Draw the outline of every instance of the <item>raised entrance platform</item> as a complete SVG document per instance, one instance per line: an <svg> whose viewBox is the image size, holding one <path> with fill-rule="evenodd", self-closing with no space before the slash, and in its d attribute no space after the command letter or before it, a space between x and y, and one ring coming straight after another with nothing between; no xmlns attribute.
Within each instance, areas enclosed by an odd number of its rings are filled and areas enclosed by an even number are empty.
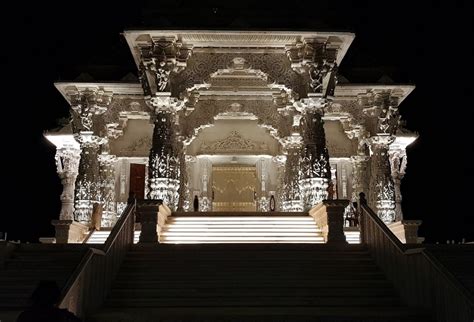
<svg viewBox="0 0 474 322"><path fill-rule="evenodd" d="M277 212L268 213L256 212L188 212L186 213L175 213L167 218L166 222L159 235L159 243L170 244L192 244L255 243L324 243L322 231L316 224L313 218L305 213ZM93 244L103 244L111 232L109 230L93 232L86 243ZM346 240L352 244L359 243L359 232L358 228L353 227L345 229ZM138 244L140 230L136 230L134 242Z"/></svg>

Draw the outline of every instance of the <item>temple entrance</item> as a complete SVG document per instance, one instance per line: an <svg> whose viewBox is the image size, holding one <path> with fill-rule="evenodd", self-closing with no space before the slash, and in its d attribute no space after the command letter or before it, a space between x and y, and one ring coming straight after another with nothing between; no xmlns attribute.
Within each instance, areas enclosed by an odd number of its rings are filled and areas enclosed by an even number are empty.
<svg viewBox="0 0 474 322"><path fill-rule="evenodd" d="M256 166L241 165L220 165L212 167L212 185L213 207L213 211L236 211L240 212L245 211L256 211L256 193L257 185Z"/></svg>

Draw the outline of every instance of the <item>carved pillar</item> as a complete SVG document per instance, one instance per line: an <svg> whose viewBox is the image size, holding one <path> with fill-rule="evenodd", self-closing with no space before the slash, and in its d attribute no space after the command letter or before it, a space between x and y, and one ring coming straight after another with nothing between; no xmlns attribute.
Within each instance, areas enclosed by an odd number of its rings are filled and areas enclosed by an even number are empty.
<svg viewBox="0 0 474 322"><path fill-rule="evenodd" d="M170 109L157 109L151 149L149 158L148 189L148 199L160 199L172 209L176 209L178 200L176 198L179 186L180 171L179 162L180 161L179 152L176 143L176 139L174 125L173 114Z"/></svg>
<svg viewBox="0 0 474 322"><path fill-rule="evenodd" d="M264 212L268 212L269 210L269 197L267 196L266 189L266 180L268 176L267 171L267 167L266 160L262 158L260 161L260 170L261 194L260 198L258 202L258 207L259 211Z"/></svg>
<svg viewBox="0 0 474 322"><path fill-rule="evenodd" d="M57 149L55 157L57 169L57 172L61 180L63 186L63 190L60 198L62 205L59 217L60 220L73 220L74 216L74 198L75 182L79 171L80 149L64 147Z"/></svg>
<svg viewBox="0 0 474 322"><path fill-rule="evenodd" d="M361 155L351 156L352 170L352 195L351 200L356 203L359 198L359 194L362 192L367 193L369 188L368 177L368 163L369 157Z"/></svg>
<svg viewBox="0 0 474 322"><path fill-rule="evenodd" d="M178 154L179 158L179 171L180 175L179 179L178 200L177 211L186 211L189 207L189 198L188 179L188 175L186 159L184 149L183 143L184 137L180 137L178 143L178 149L182 151Z"/></svg>
<svg viewBox="0 0 474 322"><path fill-rule="evenodd" d="M407 163L407 158L405 149L393 150L391 144L389 152L389 156L391 168L391 173L394 184L395 200L395 208L396 216L395 220L399 221L403 219L403 215L401 205L402 200L401 187L401 181L404 177Z"/></svg>
<svg viewBox="0 0 474 322"><path fill-rule="evenodd" d="M329 181L331 176L328 151L326 145L324 123L322 119L324 107L327 103L325 99L312 97L303 101L302 106L301 131L303 139L303 146L300 157L301 171L300 185L304 204L304 209L307 211L326 198L328 194L327 190Z"/></svg>
<svg viewBox="0 0 474 322"><path fill-rule="evenodd" d="M106 111L112 99L112 93L104 91L103 88L92 88L78 89L74 87L67 91L67 95L70 100L72 109L74 138L79 142L81 150L81 156L79 166L79 172L76 180L75 191L75 204L74 219L84 224L88 224L91 218L93 203L101 203L101 198L99 168L98 156L101 145L107 143L107 139L99 136L102 132L106 132L97 121L97 117Z"/></svg>
<svg viewBox="0 0 474 322"><path fill-rule="evenodd" d="M204 159L201 164L202 165L201 170L202 177L201 178L201 195L199 199L199 211L205 212L207 211L211 211L212 209L212 200L209 199L208 194L208 186L210 178L210 174L212 170L212 166L211 162L207 159Z"/></svg>
<svg viewBox="0 0 474 322"><path fill-rule="evenodd" d="M174 210L178 207L182 208L183 199L178 196L181 175L179 171L183 169L180 165L184 161L182 145L178 143L175 132L176 112L180 110L184 104L171 96L173 74L178 73L186 67L187 60L190 56L192 49L185 46L174 37L153 39L139 45L140 58L139 75L148 105L153 107L155 111L155 122L152 145L150 152L148 175L148 199L161 199Z"/></svg>
<svg viewBox="0 0 474 322"><path fill-rule="evenodd" d="M372 153L370 163L369 204L376 212L381 219L387 224L395 221L395 194L394 183L392 177L388 152L389 146L394 140L393 136L383 134L372 137L368 140L370 144Z"/></svg>
<svg viewBox="0 0 474 322"><path fill-rule="evenodd" d="M100 170L99 174L100 178L100 194L103 207L102 217L101 222L101 227L111 227L115 224L117 217L116 209L115 186L115 164L117 160L116 155L110 155L107 153L103 153L99 155L99 160Z"/></svg>
<svg viewBox="0 0 474 322"><path fill-rule="evenodd" d="M301 145L301 137L298 136L294 138L286 144L287 155L284 174L284 192L283 211L292 212L300 212L304 210L304 207L302 195L300 187L300 167Z"/></svg>
<svg viewBox="0 0 474 322"><path fill-rule="evenodd" d="M272 163L273 161L276 165L277 169L277 183L275 199L275 210L279 211L283 211L283 203L285 199L284 184L286 157L285 155L279 155L272 158Z"/></svg>
<svg viewBox="0 0 474 322"><path fill-rule="evenodd" d="M79 174L76 181L75 198L75 206L74 219L82 224L86 224L90 223L92 214L93 204L102 202L101 201L99 167L99 162L98 157L100 146L104 141L104 139L93 135L91 132L82 132L76 136L76 140L80 143L81 149L81 156L79 166Z"/></svg>

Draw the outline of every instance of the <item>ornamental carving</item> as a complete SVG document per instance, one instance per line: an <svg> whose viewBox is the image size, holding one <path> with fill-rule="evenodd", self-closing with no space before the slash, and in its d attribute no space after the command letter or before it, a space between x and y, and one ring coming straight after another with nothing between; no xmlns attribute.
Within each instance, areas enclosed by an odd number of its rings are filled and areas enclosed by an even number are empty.
<svg viewBox="0 0 474 322"><path fill-rule="evenodd" d="M171 80L173 84L172 95L178 98L187 89L192 87L197 84L209 83L211 74L215 73L220 69L228 69L228 67L236 65L234 59L239 58L238 62L244 60L252 69L259 70L269 76L267 81L283 85L292 90L301 97L306 96L305 82L303 77L295 72L291 67L287 57L283 54L259 54L241 53L237 54L223 53L216 54L210 53L194 53L192 57L188 59L187 68L179 74L171 74Z"/></svg>
<svg viewBox="0 0 474 322"><path fill-rule="evenodd" d="M94 88L87 88L79 91L76 87L67 89L66 94L70 101L73 119L73 130L76 134L81 131L93 131L93 116L102 114L106 111L112 100L112 92L106 92L102 87Z"/></svg>
<svg viewBox="0 0 474 322"><path fill-rule="evenodd" d="M304 76L309 85L309 92L322 94L322 97L333 96L337 80L336 76L338 67L336 62L337 54L337 49L328 47L326 43L310 42L303 43L298 43L294 46L288 46L286 52L292 68L297 72Z"/></svg>
<svg viewBox="0 0 474 322"><path fill-rule="evenodd" d="M258 142L243 138L241 134L236 131L232 131L229 136L221 140L216 141L208 143L201 144L201 152L210 154L217 153L240 153L245 152L261 154L269 154L269 149L268 145L264 142Z"/></svg>
<svg viewBox="0 0 474 322"><path fill-rule="evenodd" d="M192 52L192 48L184 45L173 37L154 40L148 44L139 46L140 57L139 72L139 78L143 88L145 96L150 96L154 95L158 92L171 92L171 74L180 72L186 67L186 63Z"/></svg>
<svg viewBox="0 0 474 322"><path fill-rule="evenodd" d="M283 137L289 136L292 128L292 118L281 115L271 101L246 101L241 104L236 105L235 101L228 101L220 100L218 101L200 101L192 112L187 115L183 111L179 114L179 124L181 133L185 136L188 145L193 140L200 130L213 124L216 116L230 112L235 113L245 113L257 116L257 121L260 126L268 129L271 135L278 140Z"/></svg>

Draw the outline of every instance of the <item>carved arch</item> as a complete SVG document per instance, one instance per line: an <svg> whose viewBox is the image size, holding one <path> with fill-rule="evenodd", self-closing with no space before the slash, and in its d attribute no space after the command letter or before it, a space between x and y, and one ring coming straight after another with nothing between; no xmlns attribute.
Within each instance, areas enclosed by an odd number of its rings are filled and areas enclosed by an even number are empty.
<svg viewBox="0 0 474 322"><path fill-rule="evenodd" d="M189 115L185 115L185 112L180 112L179 121L180 132L187 144L190 144L197 136L202 129L213 125L217 116L222 115L227 115L254 116L257 120L257 124L261 127L267 129L272 137L281 142L283 138L291 134L292 122L292 117L281 115L272 101L242 101L239 103L229 100L219 100L217 101L200 101Z"/></svg>
<svg viewBox="0 0 474 322"><path fill-rule="evenodd" d="M178 73L171 74L172 92L172 96L179 97L188 89L198 84L208 83L211 74L221 69L226 69L231 64L233 59L237 57L244 59L252 69L259 70L268 75L268 80L272 83L283 85L290 89L300 97L306 97L308 90L308 81L304 77L293 70L290 62L285 54L275 54L261 53L263 54L240 53L236 54L232 53L221 53L217 54L209 53L194 53L188 60L186 69Z"/></svg>

